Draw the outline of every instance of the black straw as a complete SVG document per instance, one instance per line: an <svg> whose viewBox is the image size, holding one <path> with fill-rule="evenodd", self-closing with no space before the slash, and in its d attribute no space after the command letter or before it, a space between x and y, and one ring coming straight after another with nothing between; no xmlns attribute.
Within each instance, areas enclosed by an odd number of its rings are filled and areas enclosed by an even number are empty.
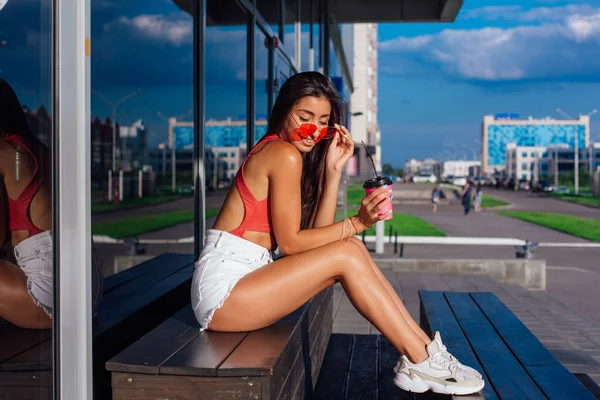
<svg viewBox="0 0 600 400"><path fill-rule="evenodd" d="M376 178L379 178L379 176L377 173L373 158L372 157L365 143L361 139L361 142L363 145L367 153L367 154L371 161L375 175Z"/></svg>

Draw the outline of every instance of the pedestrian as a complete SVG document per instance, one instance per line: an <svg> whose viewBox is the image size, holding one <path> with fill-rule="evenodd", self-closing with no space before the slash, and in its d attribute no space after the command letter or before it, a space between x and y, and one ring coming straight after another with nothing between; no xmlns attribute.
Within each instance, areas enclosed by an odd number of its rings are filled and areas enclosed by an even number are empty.
<svg viewBox="0 0 600 400"><path fill-rule="evenodd" d="M475 212L479 212L481 211L482 195L483 197L482 188L480 184L477 187L474 197L473 203L475 210Z"/></svg>
<svg viewBox="0 0 600 400"><path fill-rule="evenodd" d="M433 188L431 198L432 206L432 210L435 214L437 212L440 198L440 190L438 186L437 185Z"/></svg>
<svg viewBox="0 0 600 400"><path fill-rule="evenodd" d="M467 181L461 193L462 197L462 203L464 210L464 215L467 216L471 210L472 198L471 198L473 190L473 184L471 181Z"/></svg>

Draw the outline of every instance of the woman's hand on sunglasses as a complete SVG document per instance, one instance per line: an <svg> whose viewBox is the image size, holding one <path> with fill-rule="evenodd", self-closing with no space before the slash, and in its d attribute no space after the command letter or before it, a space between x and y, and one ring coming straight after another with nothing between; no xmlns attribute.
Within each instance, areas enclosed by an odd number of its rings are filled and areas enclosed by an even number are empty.
<svg viewBox="0 0 600 400"><path fill-rule="evenodd" d="M327 154L326 162L327 170L336 173L341 173L347 162L353 155L354 151L354 141L353 141L349 131L344 127L336 124L335 126L337 130L330 143Z"/></svg>

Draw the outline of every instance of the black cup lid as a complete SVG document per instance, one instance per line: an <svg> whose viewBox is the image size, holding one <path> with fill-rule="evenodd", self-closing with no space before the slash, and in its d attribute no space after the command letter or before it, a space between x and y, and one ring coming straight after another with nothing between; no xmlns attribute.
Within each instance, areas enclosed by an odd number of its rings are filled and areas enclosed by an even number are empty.
<svg viewBox="0 0 600 400"><path fill-rule="evenodd" d="M377 188L384 185L392 185L393 182L392 179L386 176L380 176L382 177L373 178L366 180L363 185L363 188L367 189L368 188Z"/></svg>

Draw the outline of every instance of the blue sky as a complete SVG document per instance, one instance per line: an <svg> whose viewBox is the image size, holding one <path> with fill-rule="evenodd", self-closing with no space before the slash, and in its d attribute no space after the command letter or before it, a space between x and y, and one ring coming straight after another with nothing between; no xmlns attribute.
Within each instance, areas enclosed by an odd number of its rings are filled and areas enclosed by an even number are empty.
<svg viewBox="0 0 600 400"><path fill-rule="evenodd" d="M453 24L384 24L379 26L379 119L382 132L383 160L400 167L406 159L434 156L446 149L462 157L465 151L470 158L480 134L482 115L504 112L518 113L522 116L563 118L554 111L558 107L574 117L600 107L600 3L579 1L487 1L467 0ZM595 129L597 115L592 118L592 137Z"/></svg>
<svg viewBox="0 0 600 400"><path fill-rule="evenodd" d="M384 24L379 26L379 120L382 132L383 161L401 167L407 159L435 156L445 149L459 156L473 156L483 115L504 112L517 113L524 117L561 117L554 111L557 106L574 116L600 107L600 3L596 0L580 1L528 0L466 0L455 22L450 24ZM185 115L193 106L192 19L170 0L92 0L92 89L115 101L141 87L142 93L118 107L118 121L128 124L141 117L149 128L151 146L167 139L167 124L157 113L169 116ZM0 14L0 40L9 40L9 46L0 48L0 76L13 85L24 103L32 107L49 103L49 0L10 0ZM207 82L205 86L207 117L221 119L245 114L245 55L246 32L241 26L209 27L207 31ZM262 36L257 35L257 113L264 114L266 110L265 82L267 57ZM92 101L93 116L102 118L111 115L111 108L94 95ZM592 118L592 135L595 125L597 115Z"/></svg>

